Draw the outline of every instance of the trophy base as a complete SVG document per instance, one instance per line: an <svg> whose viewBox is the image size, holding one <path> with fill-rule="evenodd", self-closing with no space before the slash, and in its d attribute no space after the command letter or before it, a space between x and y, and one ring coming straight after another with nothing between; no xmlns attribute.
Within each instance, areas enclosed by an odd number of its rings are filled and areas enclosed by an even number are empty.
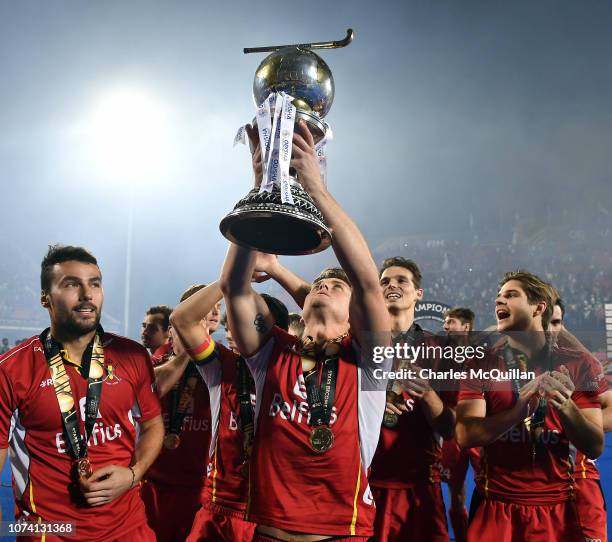
<svg viewBox="0 0 612 542"><path fill-rule="evenodd" d="M297 182L291 182L291 191L295 205L282 204L280 187L274 185L272 192L259 192L259 187L252 189L220 223L220 231L226 238L235 243L258 251L280 255L300 255L313 254L324 250L331 245L331 234L321 214L310 197Z"/></svg>

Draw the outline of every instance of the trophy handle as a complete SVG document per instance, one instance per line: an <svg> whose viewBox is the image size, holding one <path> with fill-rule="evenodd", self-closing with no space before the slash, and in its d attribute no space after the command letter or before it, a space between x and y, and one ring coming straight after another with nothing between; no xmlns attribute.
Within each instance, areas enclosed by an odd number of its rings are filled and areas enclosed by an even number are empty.
<svg viewBox="0 0 612 542"><path fill-rule="evenodd" d="M345 47L350 44L354 37L354 33L352 29L348 28L347 31L346 36L341 40L336 41L298 44L285 45L250 48L244 48L243 50L244 54L255 53L272 52L289 47L296 47L300 49L333 49Z"/></svg>

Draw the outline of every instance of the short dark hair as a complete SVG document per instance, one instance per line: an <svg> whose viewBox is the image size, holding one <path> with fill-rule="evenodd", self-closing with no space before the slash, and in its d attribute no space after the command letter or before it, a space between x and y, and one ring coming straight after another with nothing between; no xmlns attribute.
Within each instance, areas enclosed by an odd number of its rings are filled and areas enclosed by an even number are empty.
<svg viewBox="0 0 612 542"><path fill-rule="evenodd" d="M382 277L383 272L388 268L393 266L402 267L410 271L413 277L413 282L415 289L420 289L422 281L422 274L417 264L412 260L399 256L388 258L382 262L379 272L379 278Z"/></svg>
<svg viewBox="0 0 612 542"><path fill-rule="evenodd" d="M565 316L566 308L565 309L565 304L562 299L563 298L558 297L555 303L555 305L557 305L560 307L561 311L561 319L563 320Z"/></svg>
<svg viewBox="0 0 612 542"><path fill-rule="evenodd" d="M162 320L161 324L164 331L167 331L170 325L170 315L172 310L169 306L165 305L159 305L155 306L151 306L146 312L146 315L155 315L159 314L162 315Z"/></svg>
<svg viewBox="0 0 612 542"><path fill-rule="evenodd" d="M297 323L303 322L302 317L299 313L292 312L288 314L289 321L289 325L299 324Z"/></svg>
<svg viewBox="0 0 612 542"><path fill-rule="evenodd" d="M49 245L48 251L41 263L41 290L46 293L50 290L52 279L52 269L54 265L69 261L76 261L91 264L98 265L96 258L87 250L83 247L55 244L57 245Z"/></svg>
<svg viewBox="0 0 612 542"><path fill-rule="evenodd" d="M542 315L542 323L544 330L547 330L550 319L552 315L554 305L558 297L557 291L553 286L534 274L525 270L518 270L505 273L499 284L500 288L509 281L514 280L520 282L529 302L533 304L544 302L546 307Z"/></svg>
<svg viewBox="0 0 612 542"><path fill-rule="evenodd" d="M465 307L455 307L450 309L445 313L444 317L456 318L460 320L464 324L470 324L471 329L473 327L475 316L474 312L470 309Z"/></svg>
<svg viewBox="0 0 612 542"><path fill-rule="evenodd" d="M301 315L297 313L291 312L288 316L288 328L294 326L298 328L300 336L302 335L305 327L305 324L303 320Z"/></svg>
<svg viewBox="0 0 612 542"><path fill-rule="evenodd" d="M351 286L347 275L345 271L340 267L332 267L324 269L314 280L313 285L325 279L336 279L344 281L347 285Z"/></svg>
<svg viewBox="0 0 612 542"><path fill-rule="evenodd" d="M274 319L276 325L286 331L288 330L289 322L289 313L285 304L278 299L268 294L262 293L261 296L266 303Z"/></svg>
<svg viewBox="0 0 612 542"><path fill-rule="evenodd" d="M180 298L179 302L182 302L194 294L198 291L206 287L206 285L204 284L197 284L191 286L184 291Z"/></svg>

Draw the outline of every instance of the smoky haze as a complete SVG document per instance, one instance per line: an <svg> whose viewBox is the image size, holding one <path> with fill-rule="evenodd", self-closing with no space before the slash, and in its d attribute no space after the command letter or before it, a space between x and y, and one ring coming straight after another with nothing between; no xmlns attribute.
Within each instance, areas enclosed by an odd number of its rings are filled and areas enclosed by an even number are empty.
<svg viewBox="0 0 612 542"><path fill-rule="evenodd" d="M352 26L357 37L347 49L321 52L333 73L337 92L328 118L336 136L328 147L328 186L367 236L377 261L399 253L414 258L423 266L425 291L447 304L470 303L478 309L481 326L492 322L492 299L500 272L522 265L561 283L562 294L581 312L585 295L596 311L603 301L611 302L612 178L610 160L612 145L611 2L370 2L341 1L313 6L300 2L264 5L252 2L33 2L0 4L0 179L2 183L0 286L0 335L26 336L32 333L8 328L45 325L46 315L38 305L40 261L49 243L86 245L99 259L104 276L106 325L122 331L129 214L132 208L130 336L138 338L140 318L148 306L161 303L174 305L187 285L217 278L227 245L218 228L219 221L248 190L252 179L248 149L232 145L236 129L254 116L251 88L254 72L264 55L242 55L242 47L338 39ZM155 97L167 110L167 143L173 150L166 164L138 176L100 166L86 124L97 99L117 87L138 88ZM317 256L283 259L287 266L309 279L335 259L331 250Z"/></svg>

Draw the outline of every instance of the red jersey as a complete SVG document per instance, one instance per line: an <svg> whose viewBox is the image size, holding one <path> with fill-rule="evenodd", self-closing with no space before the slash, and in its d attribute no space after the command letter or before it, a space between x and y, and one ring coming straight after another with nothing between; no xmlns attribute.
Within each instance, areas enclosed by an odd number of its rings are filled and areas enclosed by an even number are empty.
<svg viewBox="0 0 612 542"><path fill-rule="evenodd" d="M210 439L210 402L207 388L199 377L184 418L180 435L180 445L175 449L169 449L164 446L156 460L147 472L146 478L154 482L170 486L197 488L203 489L206 477ZM162 411L166 433L168 430L171 405L171 391L161 399ZM163 358L158 358L159 362L153 364L160 364L167 361Z"/></svg>
<svg viewBox="0 0 612 542"><path fill-rule="evenodd" d="M572 445L572 450L575 454L574 461L575 470L574 471L574 475L576 479L586 479L586 478L598 480L600 479L600 474L595 461L587 458L584 454L576 449ZM598 395L604 394L609 388L609 384L607 378L600 379L600 386L598 390Z"/></svg>
<svg viewBox="0 0 612 542"><path fill-rule="evenodd" d="M166 361L167 361L168 357L172 351L172 346L168 341L159 346L151 355L151 359L154 365L157 365Z"/></svg>
<svg viewBox="0 0 612 542"><path fill-rule="evenodd" d="M553 407L548 407L541 433L533 438L523 423L517 424L496 440L483 448L477 485L483 495L499 500L524 505L546 505L558 503L570 499L573 489L573 477L570 444L561 424L558 414ZM558 370L560 365L565 365L577 389L571 397L579 408L599 408L597 390L603 377L601 367L587 354L574 350L555 348L550 358L552 370ZM515 402L511 380L494 383L477 378L469 378L463 380L459 400L482 399L486 401L487 415L492 415L510 409ZM496 350L477 367L485 370L498 369L503 372L508 370L501 350ZM542 367L529 367L537 374L542 373Z"/></svg>
<svg viewBox="0 0 612 542"><path fill-rule="evenodd" d="M208 503L218 505L242 512L246 509L248 479L240 472L243 461L243 439L239 424L239 404L237 388L237 363L239 356L217 342L217 356L212 362L199 364L198 369L209 390L212 421L212 434L209 464L202 503L205 507Z"/></svg>
<svg viewBox="0 0 612 542"><path fill-rule="evenodd" d="M360 367L359 352L350 335L341 342L333 408L330 423L334 436L333 446L323 454L312 450L309 438L313 427L308 425L309 409L301 359L295 348L299 340L275 326L268 341L258 353L246 360L255 380L257 400L255 440L251 462L248 520L290 531L336 535L372 536L375 509L367 478L367 472L377 444L385 405L385 392L374 378L371 367ZM363 391L377 387L379 391Z"/></svg>
<svg viewBox="0 0 612 542"><path fill-rule="evenodd" d="M64 521L76 523L78 540L93 541L118 538L147 522L139 488L135 487L103 507L90 507L83 503L79 490L75 490L71 474L73 461L64 438L60 409L41 341L37 335L0 357L0 448L8 447L13 475L13 489L17 507L29 521ZM123 337L105 333L101 341L104 349L106 376L103 381L98 417L88 441L88 456L94 470L110 464L128 467L133 459L136 443L136 419L146 421L160 415L160 405L153 388L153 372L147 351L140 345ZM65 366L80 417L82 434L87 388L87 382L73 366L66 362Z"/></svg>
<svg viewBox="0 0 612 542"><path fill-rule="evenodd" d="M454 488L460 488L465 482L469 464L471 464L474 471L474 478L477 479L478 475L478 466L480 459L480 448L474 448L464 449L459 446L456 439L445 440L442 447L441 470L441 480Z"/></svg>
<svg viewBox="0 0 612 542"><path fill-rule="evenodd" d="M584 479L588 478L598 480L600 479L600 474L595 461L587 458L583 453L577 450L574 450L575 454L574 465L575 469L574 472L575 479Z"/></svg>
<svg viewBox="0 0 612 542"><path fill-rule="evenodd" d="M419 482L438 483L441 479L442 437L433 430L424 413L419 399L404 390L403 397L408 410L399 416L397 425L391 428L382 426L380 440L372 464L370 479L371 486L398 489L410 487ZM442 371L455 363L453 361L430 358L420 358L414 363L421 368ZM458 391L438 391L441 400L446 405L454 408L457 402ZM424 335L421 340L416 340L415 345L433 346L445 344L446 340L430 335ZM461 370L461 366L456 364L455 370ZM432 380L430 385L434 386L436 382ZM451 383L445 381L446 387Z"/></svg>

